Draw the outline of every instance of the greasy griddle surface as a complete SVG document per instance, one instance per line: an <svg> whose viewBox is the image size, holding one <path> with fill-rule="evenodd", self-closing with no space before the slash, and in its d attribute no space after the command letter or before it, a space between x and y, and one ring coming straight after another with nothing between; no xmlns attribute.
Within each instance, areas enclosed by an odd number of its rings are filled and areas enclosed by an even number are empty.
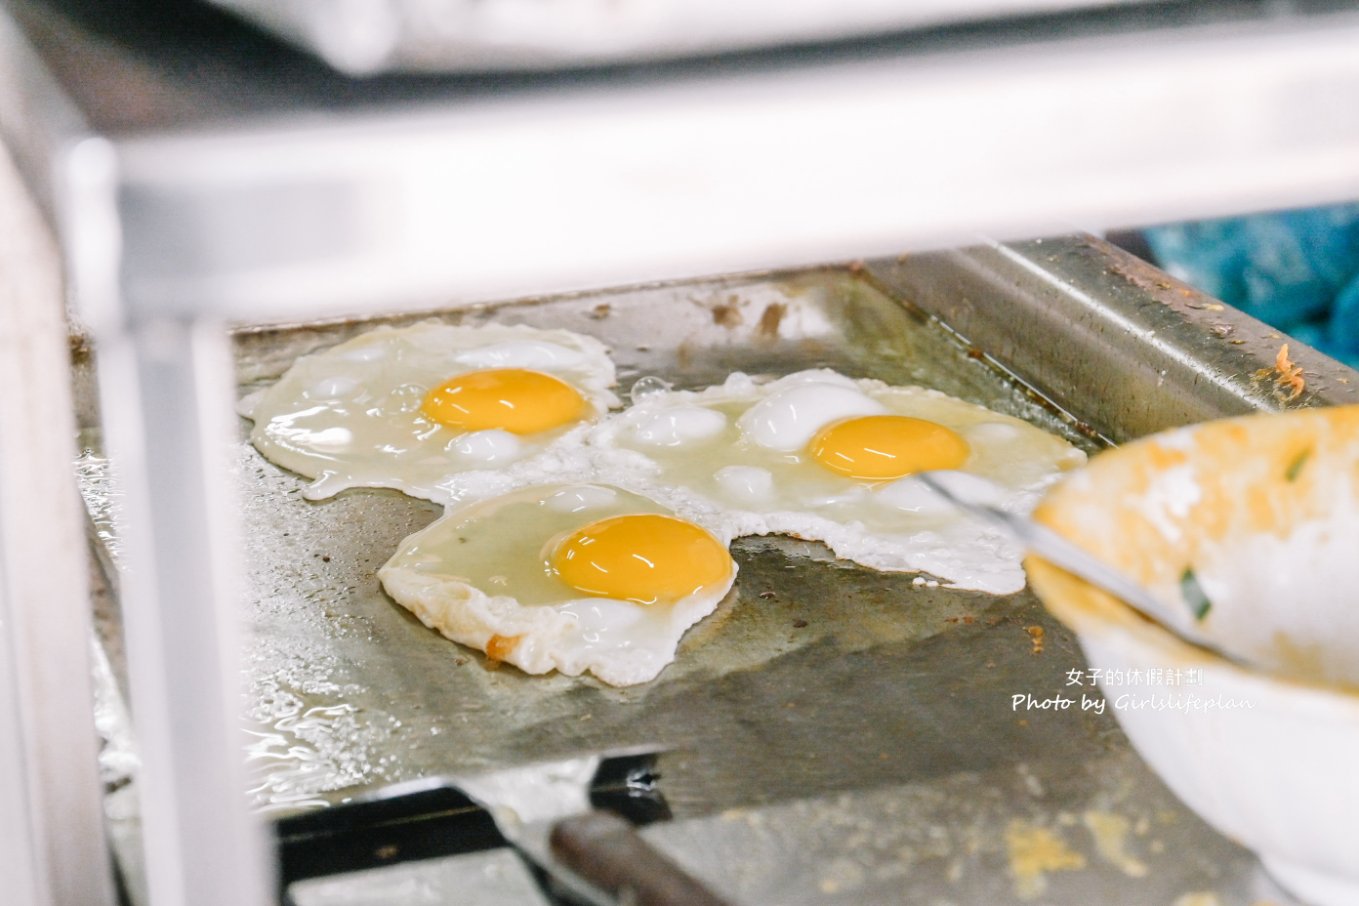
<svg viewBox="0 0 1359 906"><path fill-rule="evenodd" d="M669 749L665 789L678 813L700 814L745 803L770 802L1053 757L1075 744L1097 753L1113 730L1111 718L1077 711L1053 716L1037 734L1010 709L1012 691L1060 691L1065 671L1080 660L1070 637L1025 593L1004 597L918 586L912 575L882 573L835 560L823 546L787 538L751 538L735 544L740 575L734 592L683 640L675 663L647 685L615 690L589 678L531 677L442 639L385 596L374 574L402 538L438 518L439 507L392 492L356 490L316 504L298 496L303 480L272 465L241 444L253 641L249 649L250 708L256 727L250 763L256 805L278 810L335 800L362 788L423 775L623 746L658 745ZM849 270L824 270L792 276L655 287L437 314L458 323L524 323L589 333L612 347L623 393L641 375L657 375L684 389L718 383L734 369L771 376L823 365L853 376L923 384L1038 424L1090 448L1062 417L1044 408L930 320L882 294ZM332 345L378 323L402 323L419 318L250 330L235 338L242 394L277 377L297 355Z"/></svg>

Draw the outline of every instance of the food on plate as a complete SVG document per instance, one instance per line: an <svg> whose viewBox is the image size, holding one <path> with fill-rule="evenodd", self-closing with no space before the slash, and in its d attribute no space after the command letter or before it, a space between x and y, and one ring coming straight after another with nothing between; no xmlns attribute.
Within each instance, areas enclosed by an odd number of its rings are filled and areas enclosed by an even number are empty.
<svg viewBox="0 0 1359 906"><path fill-rule="evenodd" d="M816 368L767 382L736 372L724 384L699 391L655 390L634 395L633 406L593 426L585 435L588 445L617 455L610 464L618 484L662 501L683 515L720 526L731 536L780 533L824 542L839 556L877 569L921 571L953 586L997 593L1017 592L1024 584L1020 546L997 530L960 515L912 476L918 471L935 471L960 491L1014 511L1027 511L1060 474L1085 462L1085 454L1062 439L1024 422L926 388L899 386Z"/></svg>
<svg viewBox="0 0 1359 906"><path fill-rule="evenodd" d="M523 488L509 494L450 508L442 518L404 541L378 574L389 595L442 635L535 675L555 670L574 676L589 671L605 683L620 686L650 681L671 661L682 633L713 610L732 587L737 569L726 548L731 536L677 517L664 506L637 494L600 484L560 484Z"/></svg>
<svg viewBox="0 0 1359 906"><path fill-rule="evenodd" d="M496 325L470 327L424 322L404 328L380 327L327 350L298 359L276 384L243 398L238 410L255 423L250 440L270 461L315 480L303 493L308 499L322 499L351 487L394 488L413 496L450 504L466 495L469 481L486 494L572 468L553 459L563 440L616 405L614 364L599 341L567 331Z"/></svg>

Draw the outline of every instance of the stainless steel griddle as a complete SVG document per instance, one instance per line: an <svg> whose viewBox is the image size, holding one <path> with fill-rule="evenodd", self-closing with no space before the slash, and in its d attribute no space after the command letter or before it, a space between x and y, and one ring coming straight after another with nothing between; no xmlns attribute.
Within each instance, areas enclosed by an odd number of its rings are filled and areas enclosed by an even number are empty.
<svg viewBox="0 0 1359 906"><path fill-rule="evenodd" d="M1074 640L1028 592L1002 597L918 585L909 574L885 574L838 561L821 545L779 537L738 540L739 582L715 614L686 635L676 661L653 684L617 690L587 679L527 676L441 639L384 596L374 574L401 539L439 516L439 508L392 492L357 490L318 504L300 498L301 479L266 462L242 439L237 470L249 564L247 742L252 800L296 847L328 844L326 817L348 798L398 781L631 746L660 746L658 787L673 818L646 830L655 844L718 889L745 903L1171 903L1190 894L1212 894L1220 904L1286 903L1249 855L1196 820L1145 769L1106 710L1015 710L1011 696L1096 695ZM639 377L657 375L688 389L718 382L733 370L775 375L817 365L894 382L924 384L1041 425L1090 451L1175 424L1253 410L1359 401L1359 374L1293 342L1289 353L1306 372L1307 392L1289 401L1269 373L1283 337L1092 237L971 248L847 266L649 286L432 312L446 321L563 327L597 336L613 349L623 392ZM376 835L368 849L346 850L341 876L301 880L290 891L298 906L389 902L540 903L541 896L512 856L468 832L466 851L399 865L406 852ZM296 358L373 327L431 317L424 312L407 316L245 328L234 335L241 393L275 380ZM81 471L101 550L116 560L116 501L92 429ZM124 861L135 866L135 839L116 833ZM431 817L417 810L393 820L394 828Z"/></svg>

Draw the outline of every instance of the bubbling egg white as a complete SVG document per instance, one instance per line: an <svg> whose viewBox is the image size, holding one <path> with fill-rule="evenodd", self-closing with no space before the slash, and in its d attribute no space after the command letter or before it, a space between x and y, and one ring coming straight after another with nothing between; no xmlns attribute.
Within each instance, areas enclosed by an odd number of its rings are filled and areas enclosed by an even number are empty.
<svg viewBox="0 0 1359 906"><path fill-rule="evenodd" d="M475 493L496 493L537 478L580 470L561 450L571 447L571 438L619 402L609 389L615 382L615 369L605 347L595 339L563 330L542 330L520 325L453 326L429 321L402 328L380 327L327 350L299 358L275 384L242 399L238 411L255 422L250 438L266 459L314 480L302 493L309 499L323 499L351 487L393 488L413 496L448 504Z"/></svg>
<svg viewBox="0 0 1359 906"><path fill-rule="evenodd" d="M588 430L586 444L610 453L615 482L663 502L683 515L721 526L729 536L783 534L826 543L836 555L881 570L925 572L952 586L1002 594L1020 590L1024 584L1021 548L1001 532L957 512L912 476L918 471L933 471L974 498L984 497L1013 512L1028 512L1051 483L1085 461L1085 454L1064 440L1025 422L926 388L890 385L871 379L856 380L826 369L813 369L765 382L737 372L723 384L700 391L653 390L634 399L633 405Z"/></svg>
<svg viewBox="0 0 1359 906"><path fill-rule="evenodd" d="M679 639L688 628L712 612L731 588L738 570L727 550L730 537L678 518L653 500L603 484L558 484L521 489L509 494L451 508L438 521L405 540L378 574L389 595L442 635L535 675L555 670L573 676L588 671L607 684L622 686L650 681L673 659Z"/></svg>

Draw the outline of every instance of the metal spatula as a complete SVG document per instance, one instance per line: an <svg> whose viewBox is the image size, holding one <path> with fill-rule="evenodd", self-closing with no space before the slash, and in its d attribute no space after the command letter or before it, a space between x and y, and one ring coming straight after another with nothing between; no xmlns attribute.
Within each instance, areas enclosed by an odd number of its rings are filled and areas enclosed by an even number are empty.
<svg viewBox="0 0 1359 906"><path fill-rule="evenodd" d="M652 848L629 822L611 813L593 810L588 796L589 786L602 761L598 754L565 760L540 763L452 779L461 790L490 813L502 834L521 854L586 903L608 906L625 903L640 906L716 906L726 903L667 858Z"/></svg>
<svg viewBox="0 0 1359 906"><path fill-rule="evenodd" d="M1171 607L1147 589L1096 557L1044 526L1024 517L959 492L939 475L921 471L913 476L922 484L957 508L1005 530L1028 550L1063 570L1111 594L1179 639L1235 664L1248 667L1253 665L1238 655L1229 653L1190 629L1185 628L1172 617Z"/></svg>
<svg viewBox="0 0 1359 906"><path fill-rule="evenodd" d="M592 755L471 774L430 777L391 786L339 808L354 811L370 806L428 797L442 790L456 790L488 812L500 833L531 866L547 876L555 886L554 893L590 906L725 906L726 902L650 846L630 822L613 813L596 810L591 803L591 785L605 760L613 765L650 754L635 751Z"/></svg>

